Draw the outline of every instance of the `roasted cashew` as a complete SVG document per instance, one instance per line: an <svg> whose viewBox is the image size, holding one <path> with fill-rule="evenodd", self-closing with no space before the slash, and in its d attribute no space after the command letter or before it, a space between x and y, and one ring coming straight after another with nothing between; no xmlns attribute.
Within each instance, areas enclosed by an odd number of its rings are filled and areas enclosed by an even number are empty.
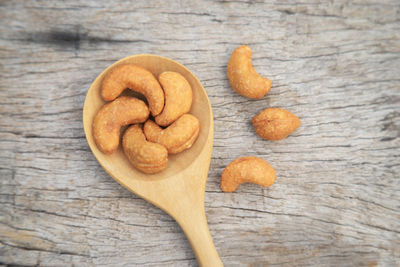
<svg viewBox="0 0 400 267"><path fill-rule="evenodd" d="M158 115L163 109L164 105L164 93L159 83L152 73L145 69L136 65L130 64L115 66L103 79L101 87L101 95L104 100L108 101L113 100L121 94L124 89L128 88L144 95L148 101L151 114L154 116Z"/></svg>
<svg viewBox="0 0 400 267"><path fill-rule="evenodd" d="M275 182L276 175L274 168L264 160L260 158L252 156L248 156L239 158L233 161L226 167L222 173L220 183L221 190L225 192L232 192L236 190L240 184L245 183L254 183L266 187L270 186Z"/></svg>
<svg viewBox="0 0 400 267"><path fill-rule="evenodd" d="M144 132L146 137L149 141L158 143L166 147L169 154L175 154L180 152L191 147L194 142L197 138L199 133L200 125L199 120L194 116L190 114L184 114L177 120L168 127L163 129L151 120L147 121L144 126Z"/></svg>
<svg viewBox="0 0 400 267"><path fill-rule="evenodd" d="M268 78L264 78L255 71L251 63L251 50L249 46L245 45L236 48L232 54L229 60L227 67L227 76L230 83L233 89L238 93L248 98L254 99L258 99L262 98L265 94L269 92L271 86L271 82Z"/></svg>
<svg viewBox="0 0 400 267"><path fill-rule="evenodd" d="M156 123L161 126L167 126L172 123L182 115L189 112L191 107L192 101L192 90L190 85L186 79L179 73L175 72L168 71L160 74L158 78L161 85L164 91L165 97L165 105L163 111L157 116L155 118Z"/></svg>
<svg viewBox="0 0 400 267"><path fill-rule="evenodd" d="M267 108L256 115L252 119L252 123L257 134L261 137L268 140L280 140L285 138L294 131L301 125L299 118L290 112L284 109L278 108Z"/></svg>
<svg viewBox="0 0 400 267"><path fill-rule="evenodd" d="M168 153L166 148L160 144L149 142L146 139L142 129L139 125L133 125L126 130L123 136L123 149L127 157L134 167L143 172L150 174L159 172L166 168L168 161Z"/></svg>
<svg viewBox="0 0 400 267"><path fill-rule="evenodd" d="M132 97L122 96L101 107L94 118L92 127L94 140L97 146L103 153L110 154L116 150L119 144L120 134L120 127L134 123L140 123L146 121L149 115L149 111L147 105L142 101Z"/></svg>

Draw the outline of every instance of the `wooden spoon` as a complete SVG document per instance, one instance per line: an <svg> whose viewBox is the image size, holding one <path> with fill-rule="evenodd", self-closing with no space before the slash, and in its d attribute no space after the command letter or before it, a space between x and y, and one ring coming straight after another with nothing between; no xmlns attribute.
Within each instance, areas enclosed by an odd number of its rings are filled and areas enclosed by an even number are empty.
<svg viewBox="0 0 400 267"><path fill-rule="evenodd" d="M204 203L205 186L210 163L213 143L213 116L211 106L205 90L199 80L184 66L170 59L154 55L135 55L123 59L113 64L100 74L92 84L86 96L83 112L83 121L86 138L95 157L108 174L124 187L168 213L177 221L186 235L193 249L200 266L223 266L210 235L205 214ZM200 130L198 138L191 148L176 155L169 155L168 167L160 173L149 175L136 170L130 163L120 147L111 155L104 154L97 148L92 135L92 124L95 114L104 103L100 95L100 85L105 74L112 68L118 65L128 63L134 64L144 67L156 76L165 71L174 71L183 75L191 85L193 92L193 103L190 113L195 115L200 121Z"/></svg>

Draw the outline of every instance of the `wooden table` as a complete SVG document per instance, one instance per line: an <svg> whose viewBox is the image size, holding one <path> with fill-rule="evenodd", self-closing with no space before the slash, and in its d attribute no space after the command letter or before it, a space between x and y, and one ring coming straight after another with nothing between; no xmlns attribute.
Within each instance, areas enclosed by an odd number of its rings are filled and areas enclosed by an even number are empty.
<svg viewBox="0 0 400 267"><path fill-rule="evenodd" d="M108 176L94 158L87 144L82 127L82 109L86 91L96 76L114 61L132 54L149 53L166 56L184 64L198 76L208 93L215 116L215 140L205 199L206 211L211 233L225 266L400 266L400 3L396 0L335 1L307 0L298 3L279 1L111 1L4 1L0 3L0 251L0 265L45 266L196 266L196 260L187 240L173 219L160 210L124 189ZM244 43L251 45L255 70L271 79L273 84L270 94L260 100L249 100L233 92L226 78L226 65L233 48ZM277 182L267 189L251 184L242 185L235 193L223 193L219 188L220 173L232 159L245 155L256 155L265 159L277 170ZM268 107L280 107L290 110L301 118L302 126L287 139L278 142L264 141L254 133L250 120L257 112Z"/></svg>

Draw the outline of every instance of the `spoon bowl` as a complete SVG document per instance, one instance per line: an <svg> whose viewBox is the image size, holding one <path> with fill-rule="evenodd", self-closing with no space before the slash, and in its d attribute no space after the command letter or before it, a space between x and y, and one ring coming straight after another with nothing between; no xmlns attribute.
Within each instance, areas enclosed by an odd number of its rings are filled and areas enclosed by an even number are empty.
<svg viewBox="0 0 400 267"><path fill-rule="evenodd" d="M94 155L100 164L111 177L127 189L165 211L175 219L184 231L195 253L199 266L223 266L211 238L206 220L204 206L204 196L206 181L210 163L213 141L213 116L211 106L205 90L199 80L184 66L170 59L161 56L144 54L131 56L118 61L110 66L97 77L90 87L86 96L83 111L83 125L87 141ZM97 147L94 141L92 131L92 123L95 116L100 107L105 104L100 95L101 82L108 71L119 64L135 64L145 68L157 76L165 71L173 71L182 74L192 87L193 95L193 101L190 113L196 116L200 122L200 131L197 139L191 148L175 155L168 155L168 167L161 172L151 175L140 172L131 165L120 146L113 154L107 155L101 152Z"/></svg>

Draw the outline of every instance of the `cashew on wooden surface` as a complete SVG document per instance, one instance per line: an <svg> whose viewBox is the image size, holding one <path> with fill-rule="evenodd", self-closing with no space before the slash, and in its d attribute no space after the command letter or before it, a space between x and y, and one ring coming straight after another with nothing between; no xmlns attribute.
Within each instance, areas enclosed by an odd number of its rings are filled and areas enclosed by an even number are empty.
<svg viewBox="0 0 400 267"><path fill-rule="evenodd" d="M149 115L149 110L147 106L143 101L136 98L126 96L122 96L102 106L97 113L93 121L92 128L94 140L98 148L104 153L111 154L118 148L120 136L120 131L121 127L127 125L135 123L141 123L146 121Z"/></svg>
<svg viewBox="0 0 400 267"><path fill-rule="evenodd" d="M157 116L155 118L156 123L161 126L168 126L176 120L182 115L189 112L191 107L192 101L192 91L191 87L189 83L180 73L168 71L160 74L158 78L161 85L164 91L165 97L165 105L163 111Z"/></svg>
<svg viewBox="0 0 400 267"><path fill-rule="evenodd" d="M164 106L164 93L158 81L151 72L143 68L133 64L127 64L121 65L115 67L109 71L102 81L101 89L101 96L105 101L109 101L113 100L117 97L127 88L140 93L144 95L148 102L150 111L153 116L160 114Z"/></svg>
<svg viewBox="0 0 400 267"><path fill-rule="evenodd" d="M169 126L167 128L163 129L151 120L147 121L144 126L144 132L146 137L149 141L158 143L166 147L169 154L175 154L180 152L186 149L190 148L197 138L199 133L200 128L200 124L198 119L194 116L190 114L184 114L177 120Z"/></svg>
<svg viewBox="0 0 400 267"><path fill-rule="evenodd" d="M260 185L264 187L270 186L275 182L276 175L274 168L264 160L260 158L252 156L248 156L246 157L242 157L235 160L228 164L222 173L220 181L220 186L222 191L227 192L232 192L236 190L240 184L245 183L252 183Z"/></svg>
<svg viewBox="0 0 400 267"><path fill-rule="evenodd" d="M235 91L245 97L252 99L258 99L262 98L265 94L269 92L271 85L271 81L267 78L265 78L258 74L253 67L251 61L251 51L250 47L246 45L243 45L236 48L232 54L229 60L227 67L227 76L230 84Z"/></svg>
<svg viewBox="0 0 400 267"><path fill-rule="evenodd" d="M129 127L125 132L123 136L122 144L124 152L131 163L131 164L142 172L150 174L159 172L166 168L168 161L168 154L167 149L163 146L159 144L147 141L143 132L142 127L136 124Z"/></svg>
<svg viewBox="0 0 400 267"><path fill-rule="evenodd" d="M301 124L300 120L297 116L290 112L284 109L278 108L268 108L255 115L252 119L252 123L257 134L264 139L271 140L280 140L285 138L297 129Z"/></svg>

